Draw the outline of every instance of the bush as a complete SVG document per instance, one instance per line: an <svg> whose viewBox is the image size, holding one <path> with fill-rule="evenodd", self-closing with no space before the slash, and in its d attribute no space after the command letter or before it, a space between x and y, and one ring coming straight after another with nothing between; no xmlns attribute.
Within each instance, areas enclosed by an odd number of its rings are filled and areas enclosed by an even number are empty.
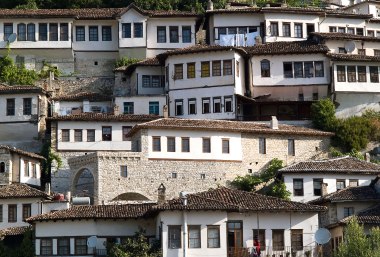
<svg viewBox="0 0 380 257"><path fill-rule="evenodd" d="M122 57L122 58L117 60L115 64L115 68L116 68L124 66L128 66L136 63L142 60L136 58Z"/></svg>
<svg viewBox="0 0 380 257"><path fill-rule="evenodd" d="M369 141L372 130L372 126L369 120L363 117L354 116L347 119L341 120L337 123L336 129L335 134L336 132L336 142L338 146L347 151L360 150L366 147Z"/></svg>
<svg viewBox="0 0 380 257"><path fill-rule="evenodd" d="M327 99L322 99L317 102L313 103L311 107L311 112L312 122L315 127L319 129L321 129L325 131L333 131L336 126L337 120L335 116L335 106L331 99L325 98Z"/></svg>

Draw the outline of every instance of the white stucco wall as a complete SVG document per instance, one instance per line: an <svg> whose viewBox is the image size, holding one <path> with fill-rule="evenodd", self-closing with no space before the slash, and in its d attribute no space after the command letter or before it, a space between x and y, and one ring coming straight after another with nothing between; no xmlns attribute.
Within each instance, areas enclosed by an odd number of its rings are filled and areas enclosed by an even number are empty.
<svg viewBox="0 0 380 257"><path fill-rule="evenodd" d="M153 95L151 96L142 96L120 97L115 97L115 104L120 107L119 108L120 113L124 113L124 102L133 102L134 104L134 114L149 114L149 102L159 102L159 115L163 117L163 108L165 104L166 106L166 96L164 95Z"/></svg>
<svg viewBox="0 0 380 257"><path fill-rule="evenodd" d="M31 114L33 114L32 115L37 114L38 110L39 99L38 98L38 94L30 93L31 94L25 93L23 94L4 94L0 95L0 123L5 122L25 121L29 121L31 119L31 115L26 115L23 114L23 99L26 98L32 98ZM15 99L15 115L8 116L6 112L7 110L7 99Z"/></svg>
<svg viewBox="0 0 380 257"><path fill-rule="evenodd" d="M82 110L82 112L93 112L91 108L94 107L100 107L101 111L101 112L106 113L111 111L111 101L107 102L96 102L82 101L84 102L76 101L52 101L53 109L53 111L59 115L68 115L72 113L72 109L78 109L78 108Z"/></svg>
<svg viewBox="0 0 380 257"><path fill-rule="evenodd" d="M330 26L341 27L348 27L345 25L347 25L351 28L365 28L365 20L364 18L360 19L348 19L344 17L336 17L328 16L326 17L321 17L321 19L319 27L319 31L322 32L329 32L329 28Z"/></svg>
<svg viewBox="0 0 380 257"><path fill-rule="evenodd" d="M142 15L135 10L134 9L130 9L125 13L123 14L119 20L119 27L118 31L119 39L119 48L125 48L142 47L146 47L147 43L147 21L148 17ZM143 23L143 37L139 38L134 38L133 31L133 23L137 23L135 22L142 23ZM131 31L131 38L122 38L122 23L131 23L132 26Z"/></svg>

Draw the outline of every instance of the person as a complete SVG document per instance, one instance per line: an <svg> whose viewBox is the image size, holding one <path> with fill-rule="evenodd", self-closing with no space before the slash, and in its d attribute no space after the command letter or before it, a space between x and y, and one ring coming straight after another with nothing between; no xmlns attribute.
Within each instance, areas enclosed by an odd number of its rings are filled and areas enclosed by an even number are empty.
<svg viewBox="0 0 380 257"><path fill-rule="evenodd" d="M256 249L257 256L260 257L261 255L261 247L260 242L257 236L256 237L255 235L253 244Z"/></svg>

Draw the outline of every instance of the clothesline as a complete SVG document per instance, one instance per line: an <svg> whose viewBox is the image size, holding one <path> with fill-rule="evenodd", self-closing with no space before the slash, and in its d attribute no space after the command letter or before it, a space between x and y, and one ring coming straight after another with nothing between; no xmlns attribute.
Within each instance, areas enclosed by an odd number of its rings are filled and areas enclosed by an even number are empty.
<svg viewBox="0 0 380 257"><path fill-rule="evenodd" d="M251 32L253 33L241 34L221 35L220 36L219 45L224 46L243 46L241 47L248 46L254 46L255 44L255 40L256 36L260 36L258 32Z"/></svg>

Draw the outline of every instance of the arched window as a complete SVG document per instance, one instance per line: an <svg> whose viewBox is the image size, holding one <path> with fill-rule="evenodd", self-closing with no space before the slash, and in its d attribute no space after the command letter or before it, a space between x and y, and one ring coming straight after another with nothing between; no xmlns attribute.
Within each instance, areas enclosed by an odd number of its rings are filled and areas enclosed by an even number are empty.
<svg viewBox="0 0 380 257"><path fill-rule="evenodd" d="M26 41L26 25L23 23L21 23L17 25L17 40L20 41Z"/></svg>
<svg viewBox="0 0 380 257"><path fill-rule="evenodd" d="M5 171L5 163L4 162L0 162L0 173L4 173Z"/></svg>
<svg viewBox="0 0 380 257"><path fill-rule="evenodd" d="M264 77L270 77L270 64L269 60L265 59L261 61L261 76Z"/></svg>
<svg viewBox="0 0 380 257"><path fill-rule="evenodd" d="M27 26L27 41L35 41L35 24L33 23L29 23Z"/></svg>

